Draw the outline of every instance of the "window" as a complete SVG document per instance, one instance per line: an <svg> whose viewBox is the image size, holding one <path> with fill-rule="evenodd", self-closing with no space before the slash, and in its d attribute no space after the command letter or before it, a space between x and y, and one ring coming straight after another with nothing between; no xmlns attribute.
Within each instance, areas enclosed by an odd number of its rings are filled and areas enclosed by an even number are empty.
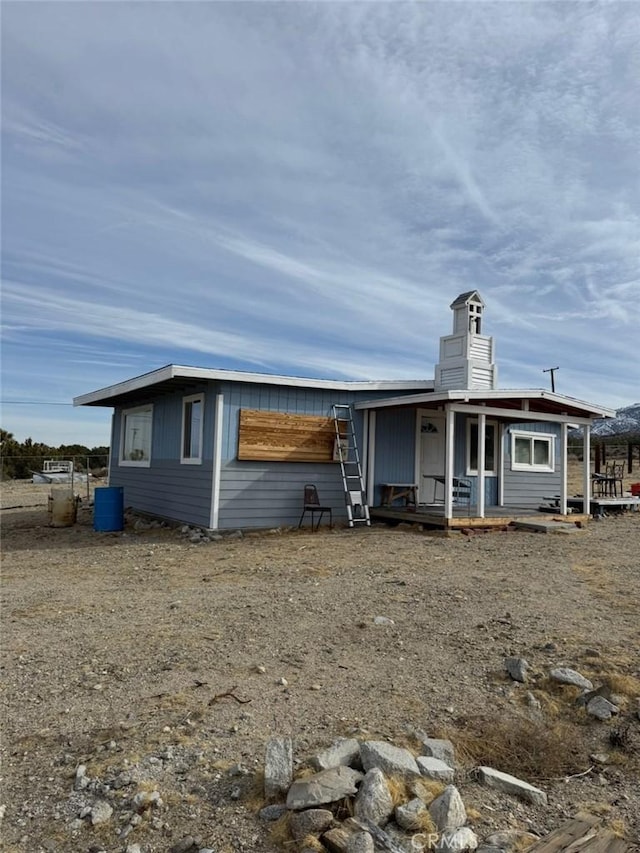
<svg viewBox="0 0 640 853"><path fill-rule="evenodd" d="M183 398L182 436L181 443L181 464L197 464L202 462L203 419L204 399L202 394Z"/></svg>
<svg viewBox="0 0 640 853"><path fill-rule="evenodd" d="M149 467L151 459L151 446L153 406L149 405L122 411L120 464L130 466Z"/></svg>
<svg viewBox="0 0 640 853"><path fill-rule="evenodd" d="M512 432L511 439L511 470L523 470L554 471L554 453L555 437L551 435L535 433Z"/></svg>
<svg viewBox="0 0 640 853"><path fill-rule="evenodd" d="M497 424L492 422L486 422L485 427L485 457L484 462L486 474L495 475L496 473ZM467 421L467 474L478 474L478 421Z"/></svg>

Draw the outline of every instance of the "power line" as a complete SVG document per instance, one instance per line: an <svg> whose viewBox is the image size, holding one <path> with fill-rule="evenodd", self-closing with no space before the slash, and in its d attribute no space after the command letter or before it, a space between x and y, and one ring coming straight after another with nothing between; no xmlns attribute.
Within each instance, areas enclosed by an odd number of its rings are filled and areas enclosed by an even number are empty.
<svg viewBox="0 0 640 853"><path fill-rule="evenodd" d="M56 401L41 401L19 400L5 400L0 402L1 405L9 405L7 404L16 405L40 405L73 406L72 403Z"/></svg>

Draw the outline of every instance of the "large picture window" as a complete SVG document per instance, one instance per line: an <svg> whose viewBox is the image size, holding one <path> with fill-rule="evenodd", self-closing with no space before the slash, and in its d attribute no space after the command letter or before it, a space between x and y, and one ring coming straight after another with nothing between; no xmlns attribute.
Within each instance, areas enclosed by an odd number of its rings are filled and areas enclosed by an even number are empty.
<svg viewBox="0 0 640 853"><path fill-rule="evenodd" d="M182 437L181 442L181 463L186 464L197 464L202 462L203 426L204 399L203 395L194 395L183 399Z"/></svg>
<svg viewBox="0 0 640 853"><path fill-rule="evenodd" d="M535 433L517 432L513 431L511 435L511 470L523 470L554 471L554 455L555 439L553 435Z"/></svg>
<svg viewBox="0 0 640 853"><path fill-rule="evenodd" d="M121 443L120 464L130 466L149 467L151 459L151 449L153 405L146 406L125 410L122 413Z"/></svg>
<svg viewBox="0 0 640 853"><path fill-rule="evenodd" d="M493 422L486 422L485 427L485 457L484 462L485 470L485 474L492 475L496 475L497 455L497 424ZM478 421L467 421L467 474L475 476L478 472Z"/></svg>

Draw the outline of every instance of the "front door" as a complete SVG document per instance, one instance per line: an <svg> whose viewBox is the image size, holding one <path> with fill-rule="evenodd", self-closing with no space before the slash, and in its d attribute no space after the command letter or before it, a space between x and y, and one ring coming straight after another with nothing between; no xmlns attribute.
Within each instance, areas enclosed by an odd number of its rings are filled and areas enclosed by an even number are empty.
<svg viewBox="0 0 640 853"><path fill-rule="evenodd" d="M443 416L422 414L419 419L420 435L420 462L419 499L420 503L444 502L444 484L433 478L444 478L445 468L445 420Z"/></svg>

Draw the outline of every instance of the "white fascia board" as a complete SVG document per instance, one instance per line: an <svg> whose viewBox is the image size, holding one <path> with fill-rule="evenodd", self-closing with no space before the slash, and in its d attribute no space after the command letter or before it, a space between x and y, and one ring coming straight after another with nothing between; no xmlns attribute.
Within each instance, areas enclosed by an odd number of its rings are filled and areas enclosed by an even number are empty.
<svg viewBox="0 0 640 853"><path fill-rule="evenodd" d="M73 398L73 406L89 405L95 402L106 401L111 398L133 391L145 388L173 378L174 365L168 365L156 370L105 388Z"/></svg>
<svg viewBox="0 0 640 853"><path fill-rule="evenodd" d="M328 380L218 369L201 368L176 365L169 365L162 368L105 388L76 397L73 402L74 406L89 405L99 403L109 404L109 400L124 394L143 389L171 379L193 379L250 383L342 391L400 391L404 390L427 391L433 388L434 380L390 380L356 381Z"/></svg>
<svg viewBox="0 0 640 853"><path fill-rule="evenodd" d="M403 396L360 402L355 405L356 409L386 408L401 405L419 405L425 403L433 403L454 401L468 403L485 401L489 403L495 400L506 399L521 399L522 401L536 399L547 400L554 403L580 409L592 416L603 418L615 418L615 410L585 402L574 398L540 389L518 389L485 391L479 390L452 390ZM513 414L517 414L517 410L508 410Z"/></svg>

